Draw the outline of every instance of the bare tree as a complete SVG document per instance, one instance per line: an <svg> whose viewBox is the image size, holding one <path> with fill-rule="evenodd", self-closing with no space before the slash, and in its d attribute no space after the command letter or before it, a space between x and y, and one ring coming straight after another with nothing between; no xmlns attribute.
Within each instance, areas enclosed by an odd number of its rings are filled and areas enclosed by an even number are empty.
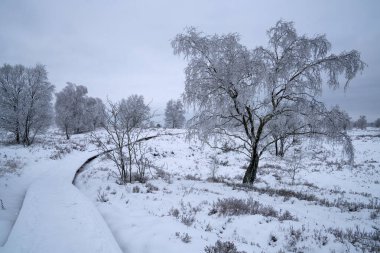
<svg viewBox="0 0 380 253"><path fill-rule="evenodd" d="M286 164L287 168L285 170L289 175L291 180L291 184L294 185L296 177L296 176L304 167L302 163L302 154L300 150L294 150L292 155L290 158L286 160Z"/></svg>
<svg viewBox="0 0 380 253"><path fill-rule="evenodd" d="M54 86L49 83L45 66L37 64L35 67L28 68L21 65L12 66L5 64L0 70L0 103L1 107L0 114L0 127L14 134L16 142L26 145L32 144L36 135L45 130L50 126L53 117L52 102L52 94L54 90Z"/></svg>
<svg viewBox="0 0 380 253"><path fill-rule="evenodd" d="M268 30L269 43L267 47L259 47L253 50L249 50L239 43L239 36L234 34L206 36L199 32L194 28L188 28L184 34L178 34L172 42L175 54L182 54L189 63L185 70L186 76L184 97L187 104L195 106L195 115L192 119L192 131L196 131L206 141L213 135L218 134L240 141L239 148L249 157L249 162L242 183L253 183L256 177L260 157L278 140L270 130L269 123L288 114L295 114L299 122L298 127L290 130L287 134L292 136L307 135L311 136L322 135L346 143L346 151L352 151L350 140L346 133L340 129L331 129L327 127L337 127L341 125L335 122L336 118L331 117L332 112L327 110L322 102L316 100L322 91L323 77L326 73L328 86L336 89L339 85L339 76L343 74L346 81L344 88L365 67L365 63L361 61L359 52L354 50L337 54L329 54L331 45L323 34L311 38L297 34L292 22L278 21L276 25Z"/></svg>
<svg viewBox="0 0 380 253"><path fill-rule="evenodd" d="M118 103L113 103L109 101L105 111L103 129L105 130L106 134L105 138L97 133L92 133L91 136L101 150L106 153L109 158L115 163L119 173L120 183L132 182L132 170L135 166L139 177L139 180L144 178L145 174L145 169L150 163L145 155L144 148L141 143L146 136L144 130L150 118L150 109L148 105L145 105L143 96L133 95L125 99L122 100Z"/></svg>
<svg viewBox="0 0 380 253"><path fill-rule="evenodd" d="M165 126L169 128L182 128L185 122L184 112L185 113L184 107L181 101L182 100L169 100L167 103L165 111Z"/></svg>
<svg viewBox="0 0 380 253"><path fill-rule="evenodd" d="M134 163L138 164L140 159L136 156L141 152L141 145L136 141L143 137L143 133L144 128L148 127L148 124L151 117L150 112L150 107L145 104L143 96L135 95L130 95L127 99L123 99L120 104L120 109L122 117L126 131L127 162L129 173L129 181L132 182L132 171Z"/></svg>
<svg viewBox="0 0 380 253"><path fill-rule="evenodd" d="M97 144L100 149L105 152L109 159L113 161L117 168L119 173L120 181L126 184L127 180L126 159L124 149L125 149L127 134L128 129L124 127L124 119L121 112L120 108L120 104L108 101L108 105L105 111L103 128L106 133L105 140L102 135L97 134L94 132L91 133L91 137Z"/></svg>

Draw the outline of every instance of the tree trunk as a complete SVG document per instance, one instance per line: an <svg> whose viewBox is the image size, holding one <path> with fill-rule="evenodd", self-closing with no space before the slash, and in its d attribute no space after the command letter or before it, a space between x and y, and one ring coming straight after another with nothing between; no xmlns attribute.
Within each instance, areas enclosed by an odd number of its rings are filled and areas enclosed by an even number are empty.
<svg viewBox="0 0 380 253"><path fill-rule="evenodd" d="M259 163L259 156L256 152L251 159L251 160L246 170L243 180L243 184L253 184L254 180L255 182L258 167Z"/></svg>
<svg viewBox="0 0 380 253"><path fill-rule="evenodd" d="M278 155L281 157L284 157L285 153L285 143L286 139L285 138L281 138L280 141L280 150Z"/></svg>
<svg viewBox="0 0 380 253"><path fill-rule="evenodd" d="M69 133L67 125L65 128L65 132L67 140L71 139L70 138Z"/></svg>
<svg viewBox="0 0 380 253"><path fill-rule="evenodd" d="M278 143L277 139L275 142L275 155L278 156L279 156Z"/></svg>
<svg viewBox="0 0 380 253"><path fill-rule="evenodd" d="M18 127L16 130L16 143L19 144L20 144L20 135Z"/></svg>

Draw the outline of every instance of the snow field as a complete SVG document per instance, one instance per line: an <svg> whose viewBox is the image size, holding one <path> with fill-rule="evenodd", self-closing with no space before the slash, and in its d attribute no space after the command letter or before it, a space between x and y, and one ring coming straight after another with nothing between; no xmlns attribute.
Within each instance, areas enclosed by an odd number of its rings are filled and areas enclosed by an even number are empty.
<svg viewBox="0 0 380 253"><path fill-rule="evenodd" d="M146 184L135 183L124 185L116 185L115 170L113 163L104 158L94 161L78 178L77 185L96 205L124 252L202 252L206 246L214 245L217 240L234 242L238 249L248 252L289 252L297 251L310 252L355 252L370 251L367 241L353 242L347 234L365 237L364 233L375 235L379 228L380 156L380 138L375 137L376 132L367 132L352 131L357 158L353 169L342 161L341 149L332 143L328 144L301 147L304 153L302 160L303 169L298 172L293 185L288 170L288 163L283 159L268 155L262 159L257 182L252 189L239 186L244 171L242 167L246 161L243 155L233 152L222 153L202 146L200 142L194 140L187 142L183 135L163 136L149 142L151 157L157 170L151 168L150 179ZM261 214L225 215L211 212L218 201L232 198L256 201L264 207L271 207L278 215ZM212 156L217 156L217 182L210 182L211 168L213 164ZM293 219L279 219L288 210ZM346 237L338 233L344 231ZM380 246L371 240L372 245Z"/></svg>

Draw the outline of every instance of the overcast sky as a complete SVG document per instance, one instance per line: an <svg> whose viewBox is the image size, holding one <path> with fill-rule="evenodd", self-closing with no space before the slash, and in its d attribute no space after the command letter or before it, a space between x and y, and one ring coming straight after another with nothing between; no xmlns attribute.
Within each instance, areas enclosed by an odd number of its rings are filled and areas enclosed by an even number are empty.
<svg viewBox="0 0 380 253"><path fill-rule="evenodd" d="M370 121L380 117L380 1L361 0L351 1L346 0L284 1L229 1L213 0L171 1L67 0L61 1L45 0L0 0L0 63L32 65L39 63L46 65L50 80L56 87L56 91L60 91L68 81L87 86L90 96L118 100L133 94L142 94L152 106L162 112L167 101L172 98L179 98L184 88L184 75L185 61L174 54L169 42L187 26L194 26L208 34L236 32L241 35L242 43L249 48L267 44L266 30L280 19L294 22L298 33L307 35L326 34L331 43L333 52L355 49L360 51L363 59L368 65L362 75L353 80L348 91L324 91L324 100L330 105L338 104L350 114L354 119L364 113Z"/></svg>

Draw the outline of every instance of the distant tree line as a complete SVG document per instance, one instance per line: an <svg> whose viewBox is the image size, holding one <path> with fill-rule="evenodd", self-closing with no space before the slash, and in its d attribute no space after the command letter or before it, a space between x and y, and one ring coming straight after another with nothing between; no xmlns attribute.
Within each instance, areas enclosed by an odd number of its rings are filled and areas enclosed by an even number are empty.
<svg viewBox="0 0 380 253"><path fill-rule="evenodd" d="M368 127L373 127L380 128L380 118L379 118L372 122L368 122L366 117L365 115L361 115L356 121L354 121L351 123L352 127L364 130L365 129Z"/></svg>

